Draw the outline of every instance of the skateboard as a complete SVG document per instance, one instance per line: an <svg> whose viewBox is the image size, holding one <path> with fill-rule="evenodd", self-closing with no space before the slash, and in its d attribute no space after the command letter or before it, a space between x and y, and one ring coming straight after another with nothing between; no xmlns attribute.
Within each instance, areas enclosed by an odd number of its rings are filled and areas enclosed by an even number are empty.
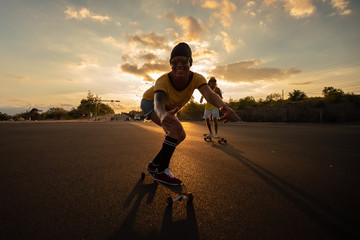
<svg viewBox="0 0 360 240"><path fill-rule="evenodd" d="M154 181L163 186L172 192L176 194L175 198L174 198L170 196L167 199L168 206L172 206L174 204L172 203L186 201L189 203L193 201L193 194L190 192L188 192L186 187L184 184L178 185L171 185L164 183L158 181L154 179ZM141 179L143 179L148 175L152 176L152 174L146 171L141 173Z"/></svg>
<svg viewBox="0 0 360 240"><path fill-rule="evenodd" d="M227 140L224 138L220 137L218 138L218 142L219 144L223 143L227 143ZM207 137L207 134L204 134L204 140L207 142L213 141L212 138L213 137Z"/></svg>

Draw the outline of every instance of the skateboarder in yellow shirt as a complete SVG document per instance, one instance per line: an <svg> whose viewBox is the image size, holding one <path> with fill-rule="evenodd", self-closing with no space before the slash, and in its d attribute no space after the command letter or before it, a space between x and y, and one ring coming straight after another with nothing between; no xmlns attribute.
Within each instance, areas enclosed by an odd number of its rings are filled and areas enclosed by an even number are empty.
<svg viewBox="0 0 360 240"><path fill-rule="evenodd" d="M149 89L143 94L143 98L141 102L141 107L146 119L151 120L158 125L162 127L166 134L166 136L161 149L152 162L149 163L147 168L152 177L157 181L172 185L179 185L183 182L174 176L170 171L169 166L170 160L176 147L185 139L186 135L182 125L176 115L176 114L190 99L195 89L198 89L208 102L220 109L224 114L221 119L225 122L230 121L237 121L242 119L229 107L225 104L219 96L209 88L205 78L200 74L189 70L193 62L191 49L187 43L179 43L172 50L170 57L171 72L164 74L156 80L155 85Z"/></svg>
<svg viewBox="0 0 360 240"><path fill-rule="evenodd" d="M214 129L215 133L213 137L218 138L218 134L217 136L218 130L218 124L217 119L221 117L220 116L219 109L209 103L207 103L205 107L204 117L206 122L206 124L209 130L209 133L204 137L210 137L213 135L211 125L211 117L214 124ZM209 88L216 93L222 98L222 94L220 88L217 87L217 79L216 81L215 77L211 77L209 81L208 82ZM200 100L200 103L202 103L203 99L203 95Z"/></svg>

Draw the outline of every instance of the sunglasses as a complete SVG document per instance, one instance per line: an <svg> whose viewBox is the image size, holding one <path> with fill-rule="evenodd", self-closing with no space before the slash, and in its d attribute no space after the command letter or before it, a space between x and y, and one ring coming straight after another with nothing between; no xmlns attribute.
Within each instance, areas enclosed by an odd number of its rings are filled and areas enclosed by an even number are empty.
<svg viewBox="0 0 360 240"><path fill-rule="evenodd" d="M174 58L170 60L170 64L174 66L178 65L178 63L182 64L183 65L187 65L189 62L189 58L187 57L176 57L178 58Z"/></svg>

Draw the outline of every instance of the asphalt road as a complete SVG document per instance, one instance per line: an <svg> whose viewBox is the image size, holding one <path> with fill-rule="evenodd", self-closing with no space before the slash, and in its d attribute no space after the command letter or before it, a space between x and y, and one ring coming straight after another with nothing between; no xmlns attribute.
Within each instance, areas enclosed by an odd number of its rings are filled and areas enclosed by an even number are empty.
<svg viewBox="0 0 360 240"><path fill-rule="evenodd" d="M149 176L142 181L139 176L161 147L164 134L155 124L142 122L32 122L15 123L0 123L0 193L1 239L208 239L359 239L360 193L359 169L360 163L360 126L253 123L237 123L221 124L219 131L229 142L223 146L215 142L205 142L202 135L206 132L205 124L200 122L184 122L187 139L177 147L170 164L171 171L183 181L195 197L192 203L176 203L171 207L167 206L166 199L171 192L157 184Z"/></svg>

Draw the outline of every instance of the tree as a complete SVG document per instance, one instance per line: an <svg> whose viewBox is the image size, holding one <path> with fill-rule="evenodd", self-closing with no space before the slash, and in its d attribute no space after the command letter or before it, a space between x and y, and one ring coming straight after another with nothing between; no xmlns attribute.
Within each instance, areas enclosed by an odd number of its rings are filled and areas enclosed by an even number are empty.
<svg viewBox="0 0 360 240"><path fill-rule="evenodd" d="M113 114L114 110L108 105L101 103L101 99L98 98L94 96L95 95L90 92L92 91L88 91L88 94L86 98L81 100L80 104L77 109L79 111L75 114L79 115L83 116L83 115L87 116L91 114L95 115L95 111L100 117L100 115Z"/></svg>
<svg viewBox="0 0 360 240"><path fill-rule="evenodd" d="M11 116L10 116L5 113L1 113L0 111L0 121L6 121L11 119Z"/></svg>
<svg viewBox="0 0 360 240"><path fill-rule="evenodd" d="M203 114L205 108L205 104L200 104L193 101L189 101L178 113L178 115L179 119L186 120L202 120Z"/></svg>
<svg viewBox="0 0 360 240"><path fill-rule="evenodd" d="M97 114L100 115L112 114L116 113L114 111L109 105L105 104L104 104L100 102L100 103L97 104Z"/></svg>
<svg viewBox="0 0 360 240"><path fill-rule="evenodd" d="M237 110L242 109L243 109L256 106L256 102L255 98L251 96L248 96L243 99L240 99L238 103Z"/></svg>
<svg viewBox="0 0 360 240"><path fill-rule="evenodd" d="M86 115L86 116L90 115L90 113L94 114L95 113L96 99L89 89L86 99L82 99L79 106L78 105L78 109L81 113L81 115Z"/></svg>
<svg viewBox="0 0 360 240"><path fill-rule="evenodd" d="M40 120L40 110L36 109L38 108L33 108L33 110L32 108L28 114L29 116L29 121L30 119L33 120Z"/></svg>
<svg viewBox="0 0 360 240"><path fill-rule="evenodd" d="M277 93L273 93L269 95L266 97L266 98L265 102L268 103L277 102L275 101L281 100L281 94Z"/></svg>
<svg viewBox="0 0 360 240"><path fill-rule="evenodd" d="M52 108L51 108L47 111L44 114L45 118L48 119L53 119L58 120L67 119L68 117L68 112L62 108L58 107L54 107Z"/></svg>
<svg viewBox="0 0 360 240"><path fill-rule="evenodd" d="M332 103L337 103L342 101L345 94L344 93L341 89L337 89L333 87L325 87L322 92L325 100Z"/></svg>
<svg viewBox="0 0 360 240"><path fill-rule="evenodd" d="M232 98L231 96L228 103L227 103L229 107L235 110L237 110L237 102L236 101L232 99Z"/></svg>
<svg viewBox="0 0 360 240"><path fill-rule="evenodd" d="M82 117L83 115L81 111L77 108L73 108L68 112L69 118L74 119L78 119Z"/></svg>
<svg viewBox="0 0 360 240"><path fill-rule="evenodd" d="M293 90L293 92L289 92L289 96L288 100L294 102L298 102L303 100L308 97L307 96L303 91L299 90Z"/></svg>

